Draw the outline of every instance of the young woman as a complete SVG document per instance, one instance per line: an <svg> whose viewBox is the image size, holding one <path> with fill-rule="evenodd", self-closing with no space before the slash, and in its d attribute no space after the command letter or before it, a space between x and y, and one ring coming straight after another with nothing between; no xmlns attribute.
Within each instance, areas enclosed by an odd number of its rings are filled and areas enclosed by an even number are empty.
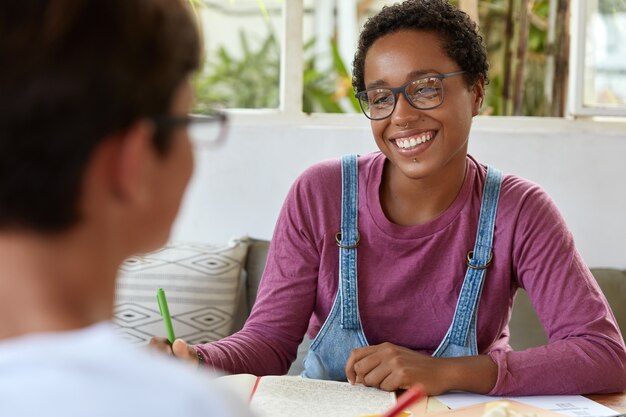
<svg viewBox="0 0 626 417"><path fill-rule="evenodd" d="M612 314L594 278L575 249L573 238L553 202L537 184L483 165L466 153L471 124L481 107L488 71L485 49L475 24L462 12L442 0L411 0L385 8L364 25L354 63L352 81L380 152L353 158L319 163L302 174L290 191L278 220L256 305L243 330L221 341L191 348L181 341L174 344L174 354L196 360L196 352L203 362L232 372L285 374L305 333L314 340L305 363L305 377L346 380L392 390L422 382L430 395L455 389L500 395L612 392L626 389L626 355L623 339ZM526 289L550 338L548 345L514 353L508 344L508 322L516 289Z"/></svg>

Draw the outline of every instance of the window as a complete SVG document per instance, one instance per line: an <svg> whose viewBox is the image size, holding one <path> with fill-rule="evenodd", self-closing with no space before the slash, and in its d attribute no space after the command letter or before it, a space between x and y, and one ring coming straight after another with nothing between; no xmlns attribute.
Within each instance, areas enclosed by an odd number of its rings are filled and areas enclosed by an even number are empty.
<svg viewBox="0 0 626 417"><path fill-rule="evenodd" d="M199 3L207 46L207 65L196 81L198 109L220 106L228 108L265 110L245 113L249 116L272 113L300 117L307 113L359 113L351 84L351 66L360 28L366 19L394 0L189 0ZM485 115L547 116L562 117L569 113L579 116L602 115L626 115L626 41L626 0L450 0L477 19L487 45L490 63L490 82L483 111Z"/></svg>
<svg viewBox="0 0 626 417"><path fill-rule="evenodd" d="M580 0L573 3L572 26L572 72L570 88L571 94L571 112L575 115L626 116L626 46L626 0Z"/></svg>
<svg viewBox="0 0 626 417"><path fill-rule="evenodd" d="M206 55L204 69L196 75L194 82L196 93L196 112L202 113L211 108L277 108L279 104L279 88L281 53L282 23L282 5L275 0L266 0L262 2L255 0L189 0L195 2L197 14L204 37Z"/></svg>
<svg viewBox="0 0 626 417"><path fill-rule="evenodd" d="M521 1L503 0L487 0L483 1L451 0L452 3L464 10L478 22L487 47L490 64L490 79L483 114L490 115L562 116L565 112L564 94L567 87L565 70L568 58L567 54L561 52L567 40L564 35L567 24L564 10L549 7L557 2L548 0ZM386 5L394 4L398 0L317 0L312 7L305 10L305 19L312 19L315 25L308 25L317 31L304 36L312 38L322 46L317 48L319 61L332 62L330 48L323 46L330 44L332 39L337 45L337 54L347 67L351 64L358 38L358 30L369 17L377 13ZM326 64L330 74L333 68ZM330 58L321 59L323 53Z"/></svg>

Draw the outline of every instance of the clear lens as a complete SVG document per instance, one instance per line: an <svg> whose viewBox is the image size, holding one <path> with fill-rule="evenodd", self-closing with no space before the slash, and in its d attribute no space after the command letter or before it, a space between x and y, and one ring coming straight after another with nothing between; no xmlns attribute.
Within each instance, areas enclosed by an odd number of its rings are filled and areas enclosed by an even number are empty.
<svg viewBox="0 0 626 417"><path fill-rule="evenodd" d="M407 96L415 107L423 109L426 109L438 106L441 103L443 95L442 79L432 77L434 78L425 78L417 80L407 86L405 91Z"/></svg>
<svg viewBox="0 0 626 417"><path fill-rule="evenodd" d="M193 115L191 118L191 122L188 127L188 133L192 143L196 148L201 149L213 148L220 145L226 137L226 122L224 118L209 116L199 116Z"/></svg>
<svg viewBox="0 0 626 417"><path fill-rule="evenodd" d="M395 102L395 98L393 92L388 89L376 89L367 91L367 98L366 105L369 113L368 114L370 118L377 119L384 118L391 114L394 108Z"/></svg>

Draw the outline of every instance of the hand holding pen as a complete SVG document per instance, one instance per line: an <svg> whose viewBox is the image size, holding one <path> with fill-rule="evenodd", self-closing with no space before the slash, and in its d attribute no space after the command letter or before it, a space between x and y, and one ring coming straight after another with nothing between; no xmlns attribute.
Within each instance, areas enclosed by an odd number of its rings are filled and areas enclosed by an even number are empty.
<svg viewBox="0 0 626 417"><path fill-rule="evenodd" d="M165 327L167 337L152 337L149 343L150 347L184 360L198 367L200 360L200 356L194 348L181 339L176 339L168 303L163 288L157 289L157 302Z"/></svg>

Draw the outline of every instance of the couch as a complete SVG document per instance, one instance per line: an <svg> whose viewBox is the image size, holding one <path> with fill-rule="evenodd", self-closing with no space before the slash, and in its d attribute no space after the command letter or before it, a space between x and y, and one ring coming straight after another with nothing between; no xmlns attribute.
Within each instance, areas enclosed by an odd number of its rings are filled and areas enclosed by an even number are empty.
<svg viewBox="0 0 626 417"><path fill-rule="evenodd" d="M264 268L269 246L269 241L243 237L232 239L227 245L214 245L183 243L173 243L155 252L127 260L120 270L117 286L114 322L126 338L137 343L146 343L154 335L164 336L164 328L155 300L156 288L163 287L167 293L176 335L192 343L202 343L220 339L240 329L248 316L256 299L257 290ZM546 343L547 338L525 291L521 290L516 296L510 323L510 344L516 351ZM591 270L611 305L623 334L626 329L626 272L616 269L596 268ZM298 358L291 367L289 374L298 374L302 369L302 361L311 342L305 338L299 349Z"/></svg>

